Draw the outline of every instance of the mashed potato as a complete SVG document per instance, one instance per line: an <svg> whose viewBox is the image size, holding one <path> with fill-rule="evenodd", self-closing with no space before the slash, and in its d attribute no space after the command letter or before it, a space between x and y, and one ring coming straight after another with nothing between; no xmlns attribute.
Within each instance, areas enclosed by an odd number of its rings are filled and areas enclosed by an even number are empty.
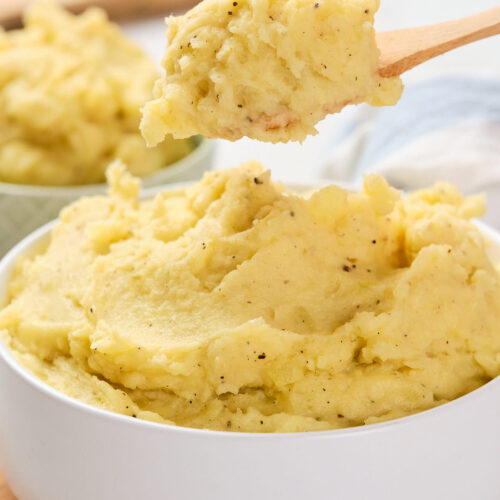
<svg viewBox="0 0 500 500"><path fill-rule="evenodd" d="M152 87L158 73L151 61L114 26L108 22L103 11L93 8L78 16L73 16L52 3L42 2L31 7L25 17L25 29L3 33L0 27L0 181L14 183L48 185L71 185L104 182L106 165L116 158L121 158L135 175L145 176L186 155L192 148L190 140L175 141L170 137L158 148L148 149L138 131L141 107L151 96Z"/></svg>
<svg viewBox="0 0 500 500"><path fill-rule="evenodd" d="M373 21L379 0L205 0L185 15L168 19L168 44L163 64L167 74L156 83L153 100L145 106L141 128L148 144L157 145L168 132L181 139L197 133L207 136L235 140L245 136L271 142L302 141L307 135L316 133L314 125L328 114L340 111L346 104L366 102L376 105L394 105L401 95L402 85L399 78L382 78L377 73L379 55L374 36Z"/></svg>
<svg viewBox="0 0 500 500"><path fill-rule="evenodd" d="M61 391L92 405L139 418L191 427L250 432L307 431L356 426L407 415L439 405L473 390L500 373L500 276L488 257L482 235L468 219L483 212L482 198L463 198L454 187L444 183L404 198L380 177L368 176L361 191L351 194L336 186L327 187L306 198L283 191L257 163L208 174L198 184L183 190L165 192L148 201L137 201L138 182L116 165L110 173L112 186L110 196L83 199L64 210L47 246L37 256L21 259L9 286L9 304L0 313L0 331L19 360L44 381Z"/></svg>

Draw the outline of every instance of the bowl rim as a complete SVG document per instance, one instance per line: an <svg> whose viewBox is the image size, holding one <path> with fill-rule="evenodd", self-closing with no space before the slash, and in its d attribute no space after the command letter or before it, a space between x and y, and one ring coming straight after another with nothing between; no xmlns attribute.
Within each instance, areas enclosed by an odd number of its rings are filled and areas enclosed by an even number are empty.
<svg viewBox="0 0 500 500"><path fill-rule="evenodd" d="M155 432L168 433L174 432L210 438L266 440L287 439L339 439L364 435L386 431L439 417L454 411L458 411L467 404L473 404L475 400L486 397L491 393L500 392L500 375L472 391L455 399L433 408L383 422L346 428L317 431L287 432L268 433L264 432L247 432L225 431L185 427L172 424L155 422L131 417L93 406L71 397L55 389L38 378L19 362L0 336L0 362L4 362L13 373L25 383L60 404L68 406L73 410L83 412L90 416L103 419L109 422ZM17 258L30 252L45 239L49 237L51 230L56 226L58 218L42 226L24 238L0 259L0 307L2 307L9 278L14 269ZM476 219L475 223L483 235L500 248L500 232L483 222Z"/></svg>
<svg viewBox="0 0 500 500"><path fill-rule="evenodd" d="M3 182L0 182L0 195L39 197L42 198L50 197L75 199L80 197L104 193L107 189L107 182L95 184L60 186L19 184ZM191 165L196 163L209 156L215 147L216 141L198 135L190 138L194 142L195 146L193 150L178 160L156 171L145 177L141 178L143 188L152 187L156 181L156 177L159 177L157 182L163 185L169 184L169 179L180 173Z"/></svg>

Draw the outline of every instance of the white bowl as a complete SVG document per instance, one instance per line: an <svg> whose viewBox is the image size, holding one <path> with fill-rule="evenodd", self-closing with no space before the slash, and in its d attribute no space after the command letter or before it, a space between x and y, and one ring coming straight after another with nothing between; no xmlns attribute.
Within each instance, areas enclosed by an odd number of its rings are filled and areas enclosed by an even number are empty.
<svg viewBox="0 0 500 500"><path fill-rule="evenodd" d="M71 399L44 384L20 365L0 341L0 468L19 500L255 500L299 499L330 500L498 500L500 492L499 458L500 442L500 377L465 396L437 408L389 422L342 430L289 434L245 434L192 429L151 423L104 411ZM49 233L52 223L39 229L16 246L0 263L0 305L6 300L6 286L16 258L33 250ZM480 228L493 242L491 249L493 258L500 262L500 234L481 224Z"/></svg>
<svg viewBox="0 0 500 500"><path fill-rule="evenodd" d="M107 189L106 184L55 187L45 186L20 185L0 182L0 257L22 238L57 216L62 207L81 197L105 193ZM188 155L143 179L142 184L144 188L163 185L176 182L198 180L205 171L211 169L215 142L196 135L193 139L196 147Z"/></svg>

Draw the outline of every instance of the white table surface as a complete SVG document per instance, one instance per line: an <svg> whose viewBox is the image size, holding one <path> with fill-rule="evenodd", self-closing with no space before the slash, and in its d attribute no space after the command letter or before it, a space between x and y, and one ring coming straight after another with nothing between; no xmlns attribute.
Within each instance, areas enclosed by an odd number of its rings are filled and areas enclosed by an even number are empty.
<svg viewBox="0 0 500 500"><path fill-rule="evenodd" d="M263 143L245 138L235 142L219 140L214 168L226 168L237 165L244 161L257 160L272 170L274 179L290 182L319 179L321 175L319 167L324 157L322 153L326 147L333 131L350 109L346 109L343 113L326 118L318 127L319 134L306 140L303 144L293 143L275 145ZM497 6L500 2L495 0L382 0L380 9L376 16L375 29L382 31L440 22L467 15ZM500 45L497 37L480 41L447 54L428 62L404 75L404 82L410 83L427 77L453 73L480 74L500 73L499 61ZM124 31L141 46L156 62L160 62L165 43L165 26L162 17L123 25Z"/></svg>

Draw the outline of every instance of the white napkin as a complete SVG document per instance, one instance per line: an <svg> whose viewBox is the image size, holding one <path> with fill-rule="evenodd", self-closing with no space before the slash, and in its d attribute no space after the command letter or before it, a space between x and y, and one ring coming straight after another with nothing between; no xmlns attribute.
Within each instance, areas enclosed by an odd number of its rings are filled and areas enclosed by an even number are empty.
<svg viewBox="0 0 500 500"><path fill-rule="evenodd" d="M448 76L408 85L399 104L395 107L376 109L361 106L331 139L326 157L321 168L321 173L324 177L349 181L360 181L362 174L370 172L380 173L394 186L408 190L425 187L437 181L448 181L454 183L466 194L486 192L488 200L488 213L485 220L500 229L500 79Z"/></svg>

